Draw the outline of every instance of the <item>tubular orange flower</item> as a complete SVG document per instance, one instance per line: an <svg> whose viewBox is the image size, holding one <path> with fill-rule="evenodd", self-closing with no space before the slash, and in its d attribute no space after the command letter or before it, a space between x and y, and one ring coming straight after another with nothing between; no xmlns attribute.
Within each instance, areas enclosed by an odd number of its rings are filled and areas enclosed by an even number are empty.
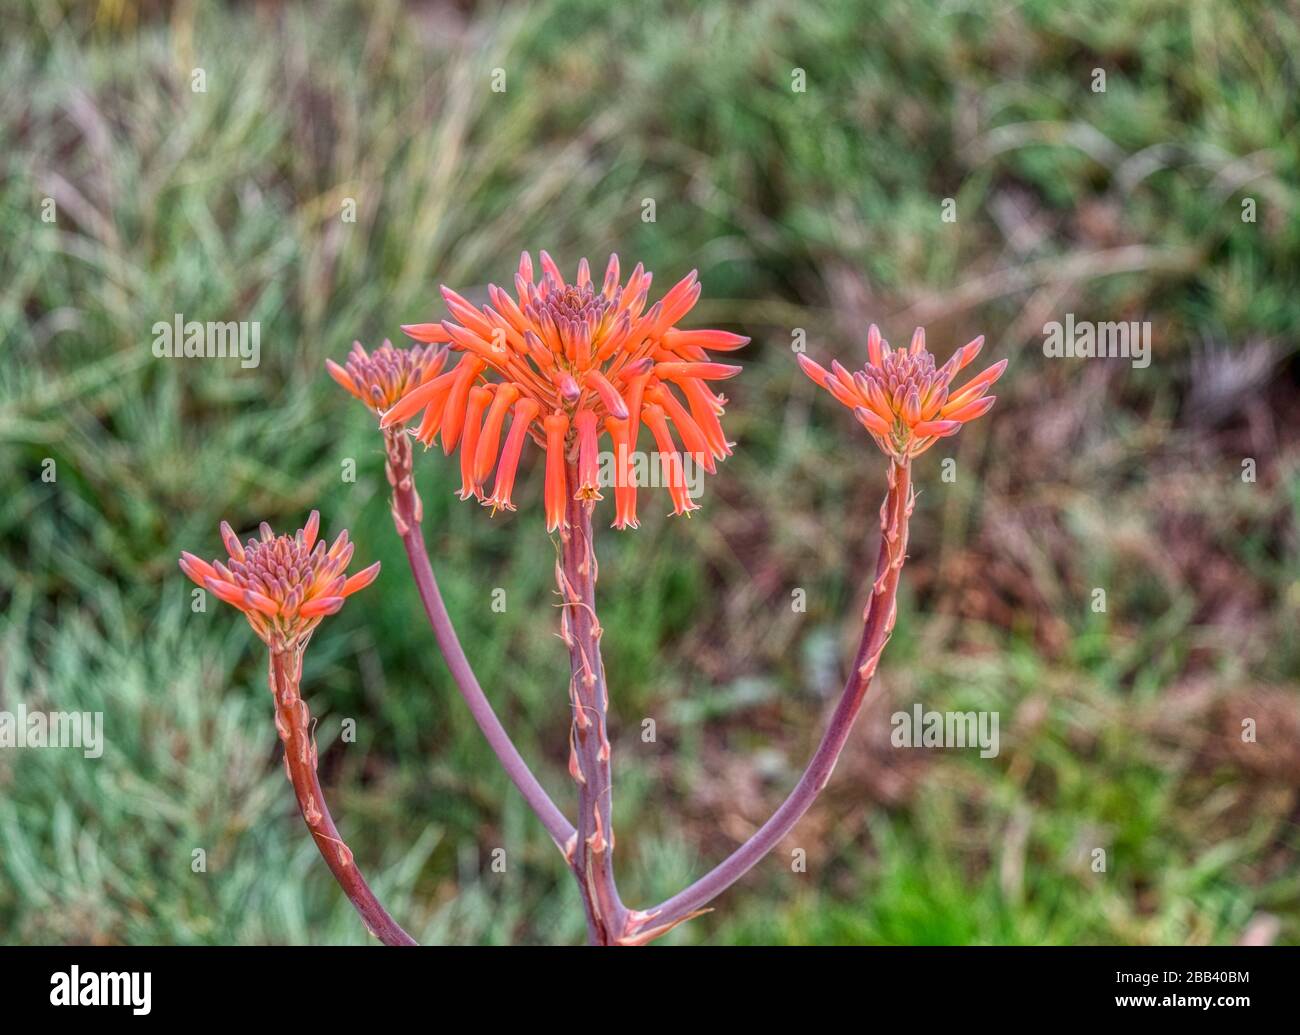
<svg viewBox="0 0 1300 1035"><path fill-rule="evenodd" d="M407 349L397 349L387 340L372 353L368 353L359 342L355 342L343 366L327 358L326 367L331 376L347 391L377 412L384 412L409 393L437 377L446 361L447 349L417 345ZM423 398L428 398L432 391L425 387Z"/></svg>
<svg viewBox="0 0 1300 1035"><path fill-rule="evenodd" d="M526 436L540 408L534 400L524 399L515 406L515 417L503 450L492 495L488 502L494 510L499 509L515 510L511 497L518 464Z"/></svg>
<svg viewBox="0 0 1300 1035"><path fill-rule="evenodd" d="M474 495L493 509L513 509L509 499L521 453L528 438L546 452L546 511L548 531L564 524L567 499L598 500L600 438L607 434L615 449L635 450L641 425L649 427L670 477L674 514L697 509L685 489L674 429L685 450L710 471L732 451L718 419L727 401L706 383L735 376L741 367L713 361L708 352L732 351L750 339L721 330L681 330L675 326L697 302L701 290L694 271L647 309L651 276L639 263L623 284L617 255L611 256L601 286L594 285L587 260L580 261L574 283L567 282L550 256L543 250L537 280L531 255L523 253L514 282L514 296L493 284L488 287L489 304L479 308L445 286L441 290L451 318L442 322L404 326L403 330L419 343L442 344L465 354L453 369L425 374L385 409L380 426L389 428L424 411L416 436L427 446L440 436L445 454L461 448L462 499ZM635 485L617 486L615 528L636 527ZM486 498L482 488L498 461L504 434L505 452L491 496ZM568 463L576 464L577 484L569 484ZM630 474L632 465L619 461L614 470Z"/></svg>
<svg viewBox="0 0 1300 1035"><path fill-rule="evenodd" d="M567 500L565 466L565 448L570 422L568 417L561 411L544 418L543 422L546 434L546 457L544 498L548 532L555 532L565 520L564 515Z"/></svg>
<svg viewBox="0 0 1300 1035"><path fill-rule="evenodd" d="M477 445L481 430L482 415L492 402L493 394L490 389L497 386L475 386L468 390L462 435L463 441L460 462L462 486L458 494L463 501L473 496L482 499L482 491L474 476L474 466L477 455Z"/></svg>
<svg viewBox="0 0 1300 1035"><path fill-rule="evenodd" d="M606 417L605 425L610 434L613 446L615 469L615 501L616 513L614 527L620 529L639 527L636 511L636 484L632 468L628 436L629 420L612 417Z"/></svg>
<svg viewBox="0 0 1300 1035"><path fill-rule="evenodd" d="M643 419L650 428L659 450L664 479L674 505L674 515L688 513L699 508L686 492L682 462L675 448L663 409L655 403L647 403L642 407Z"/></svg>
<svg viewBox="0 0 1300 1035"><path fill-rule="evenodd" d="M574 495L575 499L598 500L603 498L598 490L598 441L597 414L591 409L578 411L574 419L577 431L578 466L578 483Z"/></svg>
<svg viewBox="0 0 1300 1035"><path fill-rule="evenodd" d="M381 569L378 562L348 578L344 573L354 551L345 529L327 550L324 541L317 542L320 514L313 509L305 526L292 536L276 536L265 521L259 526L260 537L241 544L228 523L221 522L220 533L229 555L227 561L207 563L189 552L182 552L180 568L192 580L244 613L257 635L274 650L287 650L305 642L321 619L340 610L346 597L372 583Z"/></svg>
<svg viewBox="0 0 1300 1035"><path fill-rule="evenodd" d="M936 369L934 357L926 349L924 328L917 328L907 349L892 349L874 324L869 327L867 346L868 360L862 370L851 373L835 360L828 371L801 353L797 360L806 374L842 404L852 409L859 422L870 432L883 453L901 462L924 452L940 438L954 435L964 424L988 412L996 398L985 394L1006 368L1006 358L983 371L959 390L950 391L951 380L976 357L985 342L982 335L956 351L944 366Z"/></svg>
<svg viewBox="0 0 1300 1035"><path fill-rule="evenodd" d="M473 474L475 486L481 486L495 465L500 447L501 433L507 412L519 397L519 390L512 383L502 383L497 386L488 412L486 421L478 436L474 455ZM515 421L519 422L523 414L516 410Z"/></svg>

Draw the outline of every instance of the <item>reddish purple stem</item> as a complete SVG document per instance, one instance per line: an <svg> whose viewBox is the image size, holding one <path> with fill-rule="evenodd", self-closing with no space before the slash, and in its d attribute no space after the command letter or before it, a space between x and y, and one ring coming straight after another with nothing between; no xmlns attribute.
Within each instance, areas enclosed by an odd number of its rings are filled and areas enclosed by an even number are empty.
<svg viewBox="0 0 1300 1035"><path fill-rule="evenodd" d="M860 709L895 620L897 584L906 552L908 519L912 509L909 465L890 463L889 490L881 512L882 535L875 578L860 645L844 690L820 743L798 783L774 814L743 844L705 876L654 908L633 916L643 941L658 936L692 915L743 876L787 835L827 784Z"/></svg>
<svg viewBox="0 0 1300 1035"><path fill-rule="evenodd" d="M564 637L571 653L571 695L575 713L570 770L579 785L579 827L575 830L540 785L500 723L476 680L441 598L420 530L421 506L412 481L410 440L398 428L387 431L388 477L394 489L393 513L428 619L450 671L475 720L507 772L570 863L582 893L590 941L597 944L645 944L705 910L701 908L743 876L789 833L827 784L853 726L895 622L897 586L906 554L908 520L913 508L909 463L891 462L888 473L889 489L880 513L881 543L861 640L849 678L820 743L796 786L774 814L744 843L705 876L651 910L627 910L617 893L612 862L613 838L605 676L599 648L601 630L595 611L595 560L591 537L590 508L585 501L571 500L565 511L570 527L564 534L556 573L565 609Z"/></svg>
<svg viewBox="0 0 1300 1035"><path fill-rule="evenodd" d="M473 672L450 619L430 564L420 526L421 506L412 481L410 440L400 428L385 435L388 451L388 477L393 486L393 518L402 540L424 609L439 647L452 677L472 716L513 783L539 818L555 843L564 853L576 831L546 792L523 758L500 722Z"/></svg>
<svg viewBox="0 0 1300 1035"><path fill-rule="evenodd" d="M388 946L412 946L417 944L393 919L377 899L357 867L352 852L343 841L327 807L317 774L317 752L311 732L309 711L300 693L301 652L297 649L291 653L271 651L269 678L275 702L277 729L284 745L286 769L304 819L321 854L338 883L361 917L368 930Z"/></svg>
<svg viewBox="0 0 1300 1035"><path fill-rule="evenodd" d="M615 944L625 935L628 913L617 892L613 863L615 837L613 832L611 750L607 726L608 692L600 645L602 631L595 609L597 565L592 538L592 501L574 498L566 506L567 527L561 530L561 547L556 566L557 587L561 598L561 635L570 653L571 671L569 692L572 715L570 731L570 773L577 784L579 803L577 835L570 863L582 894L590 944ZM570 465L567 484L578 485L577 469Z"/></svg>

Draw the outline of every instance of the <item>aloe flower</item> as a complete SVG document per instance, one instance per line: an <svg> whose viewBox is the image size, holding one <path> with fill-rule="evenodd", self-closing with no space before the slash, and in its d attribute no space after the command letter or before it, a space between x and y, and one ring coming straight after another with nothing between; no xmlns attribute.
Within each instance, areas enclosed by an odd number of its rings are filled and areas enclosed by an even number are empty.
<svg viewBox="0 0 1300 1035"><path fill-rule="evenodd" d="M323 616L338 613L347 597L372 583L380 571L379 561L348 578L343 574L354 552L345 529L327 550L323 541L318 542L319 513L313 509L305 526L292 536L275 534L267 523L260 524L260 536L241 543L227 522L221 522L220 533L229 555L226 562L214 561L210 564L184 551L179 565L188 577L221 599L242 611L258 636L271 648L284 651L306 641Z"/></svg>
<svg viewBox="0 0 1300 1035"><path fill-rule="evenodd" d="M355 864L354 856L337 829L324 798L317 771L317 754L310 711L300 689L303 653L316 627L326 615L337 613L347 597L373 582L381 568L378 562L349 577L344 574L354 549L344 530L328 549L318 538L319 513L313 509L305 526L293 535L276 536L265 521L260 526L260 537L242 544L227 522L220 523L221 536L229 555L226 561L207 563L188 551L181 554L180 568L191 579L241 611L269 649L268 680L274 701L276 730L284 746L285 768L303 817L329 869L371 933L388 945L415 945L414 940L396 923L378 900Z"/></svg>
<svg viewBox="0 0 1300 1035"><path fill-rule="evenodd" d="M807 767L785 799L751 836L698 880L655 906L633 909L623 902L616 883L609 689L602 657L592 516L600 495L597 458L604 438L615 447L615 528L636 528L636 492L626 468L644 425L661 457L675 514L695 509L682 479L681 455L692 455L709 471L732 451L719 422L726 400L709 386L740 369L714 361L708 352L737 349L749 339L718 330L681 330L677 325L700 297L693 272L647 310L650 276L639 264L624 285L614 256L598 291L584 259L570 284L544 251L539 282L527 252L521 259L513 296L490 285L490 305L476 307L446 287L442 292L453 319L403 328L419 344L404 350L385 343L371 354L356 343L344 364L327 362L331 377L381 419L393 515L425 612L454 682L507 774L561 851L579 889L590 944L645 945L699 914L778 845L826 787L860 711L898 617L897 600L915 502L911 461L993 407L988 391L1007 366L1003 359L957 388L952 381L982 349L982 336L962 347L939 368L918 327L907 349L892 349L873 324L868 331L865 366L853 373L835 360L828 371L803 355L798 362L809 377L855 414L885 456L885 497L879 512L879 544L858 647L842 691ZM513 509L512 490L528 441L544 451L547 530L555 535L559 634L570 656L568 771L577 791L574 821L552 801L503 728L474 676L437 587L420 526L422 513L413 473L413 440L459 453L460 493L493 509ZM207 563L185 553L180 565L191 578L241 610L271 649L271 681L288 769L303 815L331 869L371 930L389 944L412 944L370 893L323 805L306 705L298 692L303 650L318 621L375 578L379 565L345 576L352 549L344 532L329 549L316 541L319 520L314 511L306 527L290 538L262 526L261 538L242 544L223 522L228 561ZM443 369L451 352L461 354L452 369Z"/></svg>
<svg viewBox="0 0 1300 1035"><path fill-rule="evenodd" d="M875 324L870 325L867 343L868 363L854 374L834 360L829 372L801 353L797 360L806 374L842 404L851 409L885 454L900 459L916 457L934 445L938 439L956 434L962 425L988 412L996 398L985 393L1005 370L1007 360L1001 360L955 391L950 388L953 378L977 356L985 341L981 335L957 351L942 368L936 368L934 357L926 350L924 328L917 328L907 349L892 349Z"/></svg>
<svg viewBox="0 0 1300 1035"><path fill-rule="evenodd" d="M719 330L682 330L677 325L695 305L701 290L693 271L647 309L652 276L639 263L622 284L618 255L611 255L601 286L594 285L586 258L579 263L575 280L568 283L546 251L540 252L541 278L537 281L531 255L523 253L514 282L515 294L490 284L488 305L477 307L449 288L441 288L451 319L402 328L416 342L445 343L464 355L454 367L413 387L383 416L382 427L405 421L424 411L415 436L427 446L439 439L446 454L460 448L461 498L476 498L493 510L514 510L512 495L523 449L529 440L546 453L545 506L548 532L562 527L568 499L602 500L597 481L600 443L607 435L616 459L614 528L637 528L636 487L628 466L643 424L654 438L675 515L698 509L686 490L682 451L709 471L732 451L718 420L727 402L709 384L738 374L740 367L713 361L708 352L739 349L749 338Z"/></svg>
<svg viewBox="0 0 1300 1035"><path fill-rule="evenodd" d="M447 349L418 345L408 348L394 348L390 341L386 340L371 354L358 342L354 342L343 366L327 358L325 362L327 370L337 383L380 415L390 408L410 391L439 374L446 362Z"/></svg>

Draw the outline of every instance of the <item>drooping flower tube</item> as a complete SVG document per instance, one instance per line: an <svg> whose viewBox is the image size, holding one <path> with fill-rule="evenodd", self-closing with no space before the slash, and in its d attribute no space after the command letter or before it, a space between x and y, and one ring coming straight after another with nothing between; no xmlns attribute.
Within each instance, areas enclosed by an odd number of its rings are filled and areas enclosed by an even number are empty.
<svg viewBox="0 0 1300 1035"><path fill-rule="evenodd" d="M607 437L614 450L615 528L637 528L635 467L629 462L643 424L651 431L658 460L657 481L668 488L675 514L697 509L687 490L682 468L686 457L709 472L732 451L719 422L727 400L709 385L737 374L741 367L714 361L708 353L742 348L749 338L721 330L684 330L676 326L696 304L701 290L693 271L647 309L651 276L639 263L623 284L617 255L611 256L601 286L595 285L585 258L571 284L544 250L538 280L530 254L522 254L512 294L492 284L488 287L489 304L477 307L444 285L442 293L451 317L440 322L405 326L402 330L419 343L448 346L463 355L453 368L421 379L382 415L381 426L390 427L424 411L415 435L426 447L439 440L446 454L461 450L462 498L476 497L493 509L513 509L512 492L524 448L529 439L546 453L545 508L549 532L564 524L567 499L602 500L601 439ZM486 487L494 469L498 472L489 494Z"/></svg>

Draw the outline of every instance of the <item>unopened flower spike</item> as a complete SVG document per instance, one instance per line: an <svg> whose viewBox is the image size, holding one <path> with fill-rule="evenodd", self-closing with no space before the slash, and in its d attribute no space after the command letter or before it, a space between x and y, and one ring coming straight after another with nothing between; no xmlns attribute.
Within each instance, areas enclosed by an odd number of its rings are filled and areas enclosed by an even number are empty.
<svg viewBox="0 0 1300 1035"><path fill-rule="evenodd" d="M868 332L866 365L852 373L835 360L828 371L801 353L797 360L807 375L853 413L886 455L901 463L924 452L941 438L956 434L964 424L988 412L997 397L985 394L1006 368L1007 359L1000 360L957 389L952 389L952 379L978 355L985 341L981 335L956 351L942 367L937 368L932 354L926 349L924 328L917 328L907 349L893 349L873 323Z"/></svg>
<svg viewBox="0 0 1300 1035"><path fill-rule="evenodd" d="M358 341L354 343L343 365L328 358L325 362L326 368L335 381L351 394L378 413L383 413L414 388L438 375L446 362L447 348L417 344L409 348L395 348L388 339L377 349L369 353Z"/></svg>
<svg viewBox="0 0 1300 1035"><path fill-rule="evenodd" d="M259 536L242 544L227 522L220 523L221 535L229 557L224 561L205 562L192 553L183 552L179 564L192 581L243 612L257 635L273 650L286 651L304 643L324 616L338 612L347 597L372 583L380 571L379 561L349 577L344 574L354 550L345 529L328 549L323 541L317 541L320 514L313 509L305 526L293 535L276 535L265 521L260 525Z"/></svg>
<svg viewBox="0 0 1300 1035"><path fill-rule="evenodd" d="M330 547L318 539L319 513L313 509L305 525L293 535L276 535L267 523L260 524L258 536L242 543L226 521L220 527L228 560L209 563L188 552L181 553L180 567L191 580L242 611L253 628L269 649L268 679L275 707L275 727L284 747L284 765L302 816L327 866L371 933L387 945L415 945L414 939L394 920L369 887L331 815L320 784L313 718L300 689L304 646L323 617L338 612L347 597L370 584L379 573L379 562L349 577L344 573L354 550L344 530Z"/></svg>
<svg viewBox="0 0 1300 1035"><path fill-rule="evenodd" d="M601 439L607 435L615 458L615 528L637 528L635 483L629 465L642 424L650 430L676 514L696 509L683 479L683 453L710 472L732 451L719 422L726 401L709 383L734 376L742 368L714 361L708 352L731 351L748 343L749 338L719 330L683 330L677 326L699 299L701 290L693 271L647 309L652 276L639 263L623 283L617 254L610 257L601 285L594 284L587 260L580 261L574 282L567 281L548 253L540 252L540 278L528 253L522 254L512 293L491 284L488 305L476 306L445 286L441 290L451 318L402 328L415 341L429 345L445 344L463 356L453 368L421 379L385 412L380 425L388 429L423 413L416 434L426 446L439 439L446 454L461 450L462 499L476 498L493 510L513 510L512 493L522 454L529 440L546 454L545 509L549 532L566 524L565 504L569 499L603 500L597 478Z"/></svg>

